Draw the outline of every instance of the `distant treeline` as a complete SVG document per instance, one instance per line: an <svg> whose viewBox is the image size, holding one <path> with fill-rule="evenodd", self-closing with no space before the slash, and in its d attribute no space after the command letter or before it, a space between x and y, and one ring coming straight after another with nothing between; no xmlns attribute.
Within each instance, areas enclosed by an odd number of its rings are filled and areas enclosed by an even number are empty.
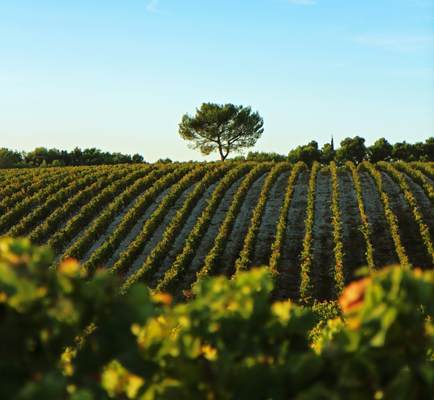
<svg viewBox="0 0 434 400"><path fill-rule="evenodd" d="M327 143L320 149L316 141L312 141L306 145L299 146L295 149L290 151L287 156L274 153L254 152L249 152L246 159L254 161L287 161L294 163L301 161L305 162L310 168L316 160L325 166L332 161L342 165L347 161L352 161L357 164L365 160L375 163L379 161L403 161L407 162L416 161L434 161L434 137L431 137L423 142L417 142L413 144L405 142L398 142L392 145L384 138L379 139L372 146L366 147L364 138L357 136L354 138L346 138L340 142L340 147L335 151L332 137L331 143Z"/></svg>
<svg viewBox="0 0 434 400"><path fill-rule="evenodd" d="M43 147L39 147L31 152L22 152L14 151L4 148L0 148L0 168L17 168L40 167L99 165L126 164L140 163L144 162L144 158L140 154L127 155L116 152L112 153L108 152L104 152L95 148L88 148L82 151L79 147L69 152L64 150L52 149L48 149Z"/></svg>
<svg viewBox="0 0 434 400"><path fill-rule="evenodd" d="M352 161L356 164L368 159L372 164L379 161L434 161L434 137L429 138L423 142L409 143L405 142L398 142L392 145L384 138L379 139L372 146L366 147L364 138L358 136L342 140L338 149L334 148L333 138L320 149L316 141L312 141L306 145L299 146L295 149L291 150L288 155L263 152L249 152L247 157L239 156L232 160L265 161L288 161L295 164L299 161L304 161L310 168L316 160L324 165L328 165L331 161L335 161L338 165L342 165L347 161ZM73 151L69 151L54 149L47 149L43 147L39 147L30 153L14 151L4 148L0 148L0 168L13 168L63 166L102 165L144 163L144 159L140 154L128 155L117 153L103 152L99 149L93 148L82 150L76 147ZM170 158L158 159L157 163L171 163Z"/></svg>

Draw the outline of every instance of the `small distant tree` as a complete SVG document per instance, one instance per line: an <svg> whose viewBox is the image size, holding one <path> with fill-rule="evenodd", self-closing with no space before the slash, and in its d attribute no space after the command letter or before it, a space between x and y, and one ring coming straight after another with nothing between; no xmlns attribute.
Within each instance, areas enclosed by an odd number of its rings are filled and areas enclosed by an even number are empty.
<svg viewBox="0 0 434 400"><path fill-rule="evenodd" d="M347 161L351 161L357 164L363 161L366 155L365 139L358 136L354 138L347 138L340 142L341 147L336 151L336 156L337 160L343 163Z"/></svg>
<svg viewBox="0 0 434 400"><path fill-rule="evenodd" d="M81 157L81 165L99 165L103 164L104 157L104 153L99 149L93 148L87 148L82 152Z"/></svg>
<svg viewBox="0 0 434 400"><path fill-rule="evenodd" d="M431 137L425 140L424 149L424 156L426 157L426 161L434 161L434 137Z"/></svg>
<svg viewBox="0 0 434 400"><path fill-rule="evenodd" d="M182 138L190 142L189 147L193 149L198 150L204 155L208 155L214 151L218 151L223 162L228 156L230 152L241 153L243 149L253 147L264 131L263 126L263 119L258 112L253 113L250 107L237 106L232 104L227 104L223 105L212 103L203 103L194 116L186 114L182 117L182 121L179 125L179 133Z"/></svg>
<svg viewBox="0 0 434 400"><path fill-rule="evenodd" d="M81 149L77 147L75 147L73 151L70 154L72 165L76 166L81 165L82 157L83 153Z"/></svg>
<svg viewBox="0 0 434 400"><path fill-rule="evenodd" d="M423 161L427 159L424 159L425 152L424 151L425 144L421 142L417 142L409 145L410 149L410 154L411 154L408 160L409 161L416 161L420 160Z"/></svg>
<svg viewBox="0 0 434 400"><path fill-rule="evenodd" d="M0 151L0 169L7 168L11 168L16 164L20 163L22 160L21 155L19 152L10 150L6 148L1 148Z"/></svg>
<svg viewBox="0 0 434 400"><path fill-rule="evenodd" d="M288 155L288 161L294 164L300 161L304 162L310 169L315 161L320 161L322 154L321 150L318 149L318 143L314 140L306 145L299 146L295 149L290 151Z"/></svg>
<svg viewBox="0 0 434 400"><path fill-rule="evenodd" d="M163 159L161 158L154 163L159 164L171 164L173 161L169 158Z"/></svg>
<svg viewBox="0 0 434 400"><path fill-rule="evenodd" d="M326 143L322 148L322 153L321 162L328 165L332 160L333 162L336 156L336 152L334 149L334 144L333 137L331 137L331 141L330 143Z"/></svg>
<svg viewBox="0 0 434 400"><path fill-rule="evenodd" d="M410 149L409 144L404 141L402 142L396 142L393 146L392 155L392 159L395 161L407 161L411 154L410 153Z"/></svg>
<svg viewBox="0 0 434 400"><path fill-rule="evenodd" d="M60 160L54 160L51 165L53 166L51 167L61 167L65 166L65 162L62 160L58 161Z"/></svg>
<svg viewBox="0 0 434 400"><path fill-rule="evenodd" d="M133 155L132 158L133 163L142 163L144 161L144 157L137 153Z"/></svg>
<svg viewBox="0 0 434 400"><path fill-rule="evenodd" d="M375 163L379 161L390 161L392 155L393 147L385 138L380 138L375 142L373 146L368 147L367 151L370 163Z"/></svg>
<svg viewBox="0 0 434 400"><path fill-rule="evenodd" d="M110 154L114 164L130 164L133 162L132 159L131 155L126 155L119 152L115 152Z"/></svg>
<svg viewBox="0 0 434 400"><path fill-rule="evenodd" d="M247 156L247 161L255 161L262 162L271 161L280 162L287 161L287 156L275 153L276 152L269 152L271 153L263 152L249 152Z"/></svg>
<svg viewBox="0 0 434 400"><path fill-rule="evenodd" d="M36 165L38 166L40 165L49 158L49 151L44 147L37 147L31 152L26 153L25 158L26 162L28 163L32 162Z"/></svg>

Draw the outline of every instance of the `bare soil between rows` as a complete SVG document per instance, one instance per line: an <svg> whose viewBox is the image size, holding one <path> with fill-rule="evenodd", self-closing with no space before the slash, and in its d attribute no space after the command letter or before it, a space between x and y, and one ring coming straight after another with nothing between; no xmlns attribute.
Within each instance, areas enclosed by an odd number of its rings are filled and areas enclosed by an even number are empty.
<svg viewBox="0 0 434 400"><path fill-rule="evenodd" d="M363 235L361 231L362 222L357 200L356 191L351 173L347 171L338 171L339 201L340 214L342 225L342 239L344 256L343 261L343 266L345 283L348 284L355 279L354 273L361 267L367 265L366 256L366 243Z"/></svg>

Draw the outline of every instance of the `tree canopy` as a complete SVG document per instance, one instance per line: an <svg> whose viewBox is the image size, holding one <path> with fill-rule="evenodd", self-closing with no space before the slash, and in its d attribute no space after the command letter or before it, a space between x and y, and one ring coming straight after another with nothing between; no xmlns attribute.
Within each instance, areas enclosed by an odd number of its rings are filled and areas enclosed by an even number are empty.
<svg viewBox="0 0 434 400"><path fill-rule="evenodd" d="M373 146L370 146L367 150L370 162L375 163L379 161L389 161L392 155L393 147L385 138L380 138L375 142Z"/></svg>
<svg viewBox="0 0 434 400"><path fill-rule="evenodd" d="M339 165L344 165L346 161L353 161L357 164L365 160L375 163L379 161L400 161L409 162L413 161L434 162L434 137L430 137L423 142L409 143L405 141L391 144L384 138L379 139L369 147L365 146L365 139L357 136L353 138L348 137L340 142L341 147L335 150L333 140L319 148L318 143L313 140L306 145L299 146L295 149L291 150L288 155L279 154L272 152L249 152L247 157L240 156L232 160L239 161L243 160L254 161L273 161L278 162L287 160L292 163L303 161L310 167L317 160L323 165L328 165L333 160ZM27 152L0 148L0 169L15 168L96 165L127 164L144 162L143 156L136 154L132 156L119 153L104 152L95 148L87 148L83 150L77 147L70 151L37 147L33 151ZM240 152L244 145L249 141L244 137L234 144L231 142L235 139L228 138L229 146L228 149L224 140L226 136L222 135L220 139L223 155L221 160L225 160L230 151ZM207 154L219 150L218 144L204 138L189 145L200 150L202 145L209 146L210 151L202 154ZM256 113L252 114L250 108L243 108L245 114L243 118L247 119L248 115L257 115L262 127L262 118ZM168 163L173 162L169 157L159 159L156 163ZM260 137L263 130L261 127L255 136ZM250 142L256 142L256 138L250 137ZM243 106L229 105L238 109ZM187 123L193 125L198 122L189 122ZM238 122L242 121L242 117L238 117ZM214 105L223 109L225 106ZM192 119L196 118L183 116ZM233 124L235 130L235 122Z"/></svg>
<svg viewBox="0 0 434 400"><path fill-rule="evenodd" d="M322 156L321 152L318 148L318 144L316 141L312 141L306 145L300 146L290 152L288 156L288 161L295 164L300 161L305 162L310 169L315 161L320 161Z"/></svg>
<svg viewBox="0 0 434 400"><path fill-rule="evenodd" d="M352 161L357 164L363 161L366 155L365 139L358 136L354 138L346 138L340 142L341 147L336 151L336 157L338 161L343 162L348 161Z"/></svg>
<svg viewBox="0 0 434 400"><path fill-rule="evenodd" d="M253 113L250 107L237 106L232 104L226 104L222 105L213 103L203 103L194 116L186 114L182 117L182 121L179 125L179 133L182 138L190 142L188 147L199 151L204 155L208 155L217 150L220 155L221 161L225 161L230 152L241 153L243 149L253 147L264 131L263 126L263 119L257 111Z"/></svg>
<svg viewBox="0 0 434 400"><path fill-rule="evenodd" d="M116 152L112 153L108 152L103 152L99 149L93 148L87 148L83 150L77 147L73 150L69 152L65 150L59 150L55 148L49 149L42 147L38 147L30 152L21 151L23 152L14 151L4 148L0 148L0 169L7 168L41 167L52 166L70 166L93 165L102 165L125 164L140 163L144 162L144 158L139 154L127 155Z"/></svg>

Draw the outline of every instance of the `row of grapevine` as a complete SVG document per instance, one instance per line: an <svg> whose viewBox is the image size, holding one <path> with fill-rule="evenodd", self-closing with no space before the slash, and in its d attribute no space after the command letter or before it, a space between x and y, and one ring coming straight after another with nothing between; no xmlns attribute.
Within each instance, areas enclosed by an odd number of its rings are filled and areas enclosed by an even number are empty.
<svg viewBox="0 0 434 400"><path fill-rule="evenodd" d="M105 188L110 185L115 181L122 178L123 176L118 170L112 169L108 170L112 173L105 175L109 171L100 169L95 173L98 177L97 181L91 185L80 191L74 196L69 199L63 205L52 212L48 218L31 232L27 236L32 243L41 245L47 241L49 237L55 233L64 222L82 208Z"/></svg>
<svg viewBox="0 0 434 400"><path fill-rule="evenodd" d="M220 167L208 172L204 178L200 182L185 202L181 210L179 210L166 229L163 234L163 238L152 251L146 260L142 267L128 283L131 284L137 281L150 278L162 261L163 261L188 218L191 212L208 187L222 177L233 166L224 165Z"/></svg>
<svg viewBox="0 0 434 400"><path fill-rule="evenodd" d="M367 264L372 274L375 270L374 257L373 259L374 249L371 240L371 230L369 226L368 220L364 204L361 186L360 179L355 166L353 162L348 161L345 166L346 169L351 172L356 192L356 197L361 218L362 225L360 229L364 237L365 242L366 246L366 260Z"/></svg>
<svg viewBox="0 0 434 400"><path fill-rule="evenodd" d="M317 175L320 169L320 164L316 161L312 167L309 185L307 207L307 216L305 228L305 236L303 242L303 250L300 257L301 259L301 274L300 295L300 299L307 301L310 299L312 286L311 281L311 266L313 258L313 247L312 249L313 236L314 216L315 210L316 188Z"/></svg>
<svg viewBox="0 0 434 400"><path fill-rule="evenodd" d="M31 177L28 181L21 182L14 187L14 192L9 196L5 196L0 203L0 215L9 212L12 208L20 203L25 200L27 200L32 196L38 193L42 189L46 188L54 183L67 177L71 176L71 174L65 171L58 175L51 175L47 173L46 175L38 176Z"/></svg>
<svg viewBox="0 0 434 400"><path fill-rule="evenodd" d="M90 277L96 269L105 265L113 265L110 271L126 279L122 291L126 292L133 283L146 280L156 292L176 292L176 298L191 284L192 291L199 282L219 272L228 243L239 252L231 255L231 263L226 262L225 271L233 274L230 281L235 282L240 272L250 268L260 232L275 235L269 260L270 272L278 284L279 296L283 297L287 291L309 303L317 279L327 297L339 296L345 283L344 260L350 259L343 236L359 228L363 236L351 237L350 244L366 245L366 262L372 272L388 261L397 262L395 251L402 266L411 267L410 261L424 267L426 260L416 262L411 239L416 238L434 265L434 250L429 225L433 218L428 212L426 200L422 199L423 208L418 208L419 196L425 196L408 178L421 187L434 206L434 166L426 163L361 163L358 169L347 161L342 178L335 163L330 163L331 184L321 185L318 176L321 166L316 162L310 172L308 188L306 174L299 180L300 173L308 168L302 162L292 166L286 163L247 163L204 164L190 163L165 165L111 166L23 171L18 175L4 173L0 192L0 205L6 213L0 218L0 232L13 237L25 235L34 243L43 244L52 249L60 261L73 257L83 261L84 269ZM374 265L374 248L376 236L386 231L387 241L382 241L378 251L386 247L388 253L375 258L379 265ZM328 261L333 247L334 261L323 271L313 271L327 250ZM357 207L352 193L344 197L339 182L346 189L350 183L350 174L354 185ZM249 216L245 217L246 198L254 182L254 204L249 201ZM211 222L223 198L232 185L227 206L219 208L218 219ZM297 232L287 232L289 214L296 216ZM414 221L415 235L407 235L401 223ZM285 185L276 186L276 180L286 171L292 171ZM276 210L264 230L265 210ZM316 220L324 209L328 216L315 229ZM242 237L237 236L232 228L243 226ZM290 243L291 255L285 254L284 241ZM341 207L356 213L345 218ZM273 187L278 191L272 202L268 203ZM363 250L357 254L357 263L363 262ZM187 289L183 294L189 298L193 292ZM1 191L7 187L11 193L7 196ZM324 274L334 275L334 284L330 284L330 276ZM331 210L322 207L329 202ZM187 237L185 247L180 243ZM370 177L357 171L366 171ZM373 223L372 230L367 218ZM389 176L397 185L392 185Z"/></svg>
<svg viewBox="0 0 434 400"><path fill-rule="evenodd" d="M219 229L219 233L215 239L213 247L204 260L204 265L201 270L197 273L196 280L192 285L192 290L200 282L215 273L221 261L227 242L240 209L248 191L256 180L263 174L271 169L270 163L260 163L249 173L242 183L234 197L232 204L226 215L226 217Z"/></svg>
<svg viewBox="0 0 434 400"><path fill-rule="evenodd" d="M223 177L232 166L227 164L210 170L204 177L195 187L193 192L187 198L182 207L172 219L169 225L165 230L163 234L163 238L152 251L140 269L133 276L129 278L124 288L125 289L132 284L139 281L149 279L161 263L163 261L188 218L191 212L208 187Z"/></svg>
<svg viewBox="0 0 434 400"><path fill-rule="evenodd" d="M160 174L152 174L138 180L127 188L112 201L103 211L100 215L95 218L76 242L60 257L60 262L72 257L78 259L82 259L91 247L107 229L110 224L122 211L129 204L142 192L146 190L145 195L150 187L154 186L162 191L181 178L185 171L181 167L164 176L160 179L164 185L159 185L157 180L164 172L160 171ZM94 271L93 265L89 263L85 268L87 275L91 275ZM139 202L143 196L136 200Z"/></svg>
<svg viewBox="0 0 434 400"><path fill-rule="evenodd" d="M158 196L171 185L179 179L185 170L179 169L164 176L156 181L156 178L161 176L164 170L160 170L158 176L155 170L151 173L153 184L145 193L138 198L133 206L122 219L116 229L110 236L92 255L83 265L88 274L93 272L97 267L103 265L114 253L144 212L148 209ZM114 272L122 274L121 270L114 270Z"/></svg>
<svg viewBox="0 0 434 400"><path fill-rule="evenodd" d="M430 235L428 226L423 222L423 218L418 209L416 199L410 190L406 181L402 174L395 169L391 164L384 162L380 162L375 165L382 170L387 172L392 178L399 186L403 193L407 203L410 207L413 214L414 218L417 223L419 227L420 232L425 248L427 254L432 264L434 264L434 250Z"/></svg>
<svg viewBox="0 0 434 400"><path fill-rule="evenodd" d="M431 165L427 163L417 162L413 162L415 163L409 164L411 165L415 168L421 171L425 175L432 180L434 180L434 167Z"/></svg>
<svg viewBox="0 0 434 400"><path fill-rule="evenodd" d="M84 189L95 182L101 175L101 173L96 173L92 174L87 174L83 177L78 177L66 187L48 197L45 202L34 208L33 212L21 219L20 224L13 227L8 231L8 236L15 237L27 235L32 228L39 222L52 213L52 211L59 207L63 203L73 196L79 191Z"/></svg>
<svg viewBox="0 0 434 400"><path fill-rule="evenodd" d="M298 162L293 168L286 187L284 202L281 208L277 226L275 240L272 246L272 253L270 257L269 266L272 276L276 279L279 269L279 263L283 249L284 240L287 231L288 215L289 209L291 202L296 182L301 172L307 169L307 166L302 162Z"/></svg>
<svg viewBox="0 0 434 400"><path fill-rule="evenodd" d="M69 258L83 259L83 257L93 244L106 230L110 224L120 212L144 190L150 187L150 186L155 180L155 175L149 179L138 179L113 200L104 211L93 221L91 226L87 228L83 235L65 252L61 255L60 262L61 262Z"/></svg>
<svg viewBox="0 0 434 400"><path fill-rule="evenodd" d="M220 182L214 191L212 197L208 202L208 205L199 218L195 226L189 235L182 253L178 255L172 266L165 274L163 278L158 284L155 290L157 292L173 292L177 285L182 280L198 249L202 239L210 225L213 217L223 197L232 184L247 172L253 168L254 163L243 163L230 170Z"/></svg>
<svg viewBox="0 0 434 400"><path fill-rule="evenodd" d="M55 254L59 254L65 245L69 243L72 238L84 227L88 224L95 214L103 208L128 186L134 183L138 179L146 175L148 170L138 169L140 170L133 170L125 176L116 180L116 181L103 190L80 210L80 212L70 220L68 222L65 228L53 235L46 244L46 247L51 248Z"/></svg>
<svg viewBox="0 0 434 400"><path fill-rule="evenodd" d="M235 272L231 279L234 282L241 271L249 269L252 261L251 259L259 230L265 210L266 203L271 190L279 176L285 171L289 171L291 167L289 163L283 162L276 165L269 174L262 189L259 200L254 212L247 235L246 235L243 248L235 264Z"/></svg>
<svg viewBox="0 0 434 400"><path fill-rule="evenodd" d="M32 209L40 204L44 204L51 196L60 190L71 185L75 185L76 179L80 179L83 172L77 176L69 174L57 180L54 180L43 188L24 200L19 202L12 208L3 215L0 219L0 232L4 232L8 230L32 210Z"/></svg>
<svg viewBox="0 0 434 400"><path fill-rule="evenodd" d="M9 185L5 186L6 182L2 182L3 188L0 193L0 214L4 213L6 210L10 210L13 206L31 196L55 182L68 176L83 176L87 174L102 171L107 174L107 171L113 170L113 167L101 169L101 167L97 168L85 167L80 168L74 167L63 167L65 168L42 169L44 170L34 169L26 169L27 173L16 180L11 180Z"/></svg>
<svg viewBox="0 0 434 400"><path fill-rule="evenodd" d="M400 163L393 163L394 167L407 175L422 188L427 196L430 200L434 206L434 189L427 181L425 176L419 169L413 168L408 164Z"/></svg>
<svg viewBox="0 0 434 400"><path fill-rule="evenodd" d="M146 244L152 236L163 220L165 216L176 201L189 186L195 181L201 178L205 175L209 168L203 165L199 165L186 175L176 184L171 189L171 190L164 198L157 209L149 218L146 222L142 230L139 234L123 253L122 251L119 259L111 269L111 271L117 274L122 275L129 270L133 263L139 256ZM187 171L182 167L177 170L183 174ZM126 281L129 282L134 279L133 276Z"/></svg>
<svg viewBox="0 0 434 400"><path fill-rule="evenodd" d="M345 280L343 272L343 261L344 255L343 248L342 223L340 214L339 199L339 189L336 164L333 160L330 164L331 175L332 179L332 207L333 214L332 223L334 228L333 232L335 247L334 246L335 262L334 274L335 284L335 292L337 296L341 296L345 285Z"/></svg>
<svg viewBox="0 0 434 400"><path fill-rule="evenodd" d="M30 170L26 169L24 174L16 177L11 174L11 176L1 180L0 185L1 192L0 195L1 202L0 213L4 213L5 209L9 208L14 204L26 197L33 194L48 184L56 180L57 178L71 174L71 171L64 170L56 171L58 173L53 173L53 171Z"/></svg>
<svg viewBox="0 0 434 400"><path fill-rule="evenodd" d="M364 162L359 165L358 169L362 170L367 171L371 176L376 184L379 191L382 202L383 203L384 215L389 226L390 234L395 245L395 249L399 259L401 265L407 268L411 268L411 264L409 262L408 257L404 248L401 243L401 239L399 233L397 218L391 209L389 199L384 189L380 172L373 167L369 162Z"/></svg>
<svg viewBox="0 0 434 400"><path fill-rule="evenodd" d="M32 171L29 169L22 169L18 170L14 169L0 169L0 189L3 191L11 182L16 181L14 182L25 180L27 175L29 175ZM2 193L0 193L0 198L2 195ZM41 173L40 169L38 172Z"/></svg>

